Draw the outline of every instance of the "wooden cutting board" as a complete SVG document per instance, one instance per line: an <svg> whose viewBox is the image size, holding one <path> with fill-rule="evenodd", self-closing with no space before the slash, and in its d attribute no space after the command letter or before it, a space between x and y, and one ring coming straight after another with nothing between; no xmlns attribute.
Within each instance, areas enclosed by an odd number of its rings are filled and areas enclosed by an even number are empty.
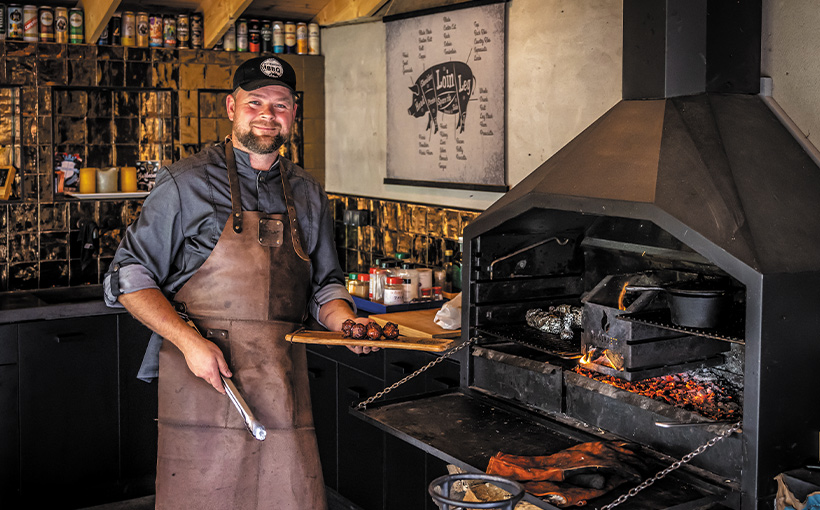
<svg viewBox="0 0 820 510"><path fill-rule="evenodd" d="M286 335L286 340L297 343L346 346L364 346L384 348L393 348L437 352L445 351L452 345L453 339L422 337L416 337L400 335L397 339L390 340L386 339L377 340L363 339L359 340L346 337L340 332L320 331L303 330Z"/></svg>
<svg viewBox="0 0 820 510"><path fill-rule="evenodd" d="M461 330L446 330L435 324L434 320L435 316L439 309L425 309L374 315L368 317L382 326L387 322L393 322L399 326L399 330L402 335L432 338L456 338L461 336Z"/></svg>

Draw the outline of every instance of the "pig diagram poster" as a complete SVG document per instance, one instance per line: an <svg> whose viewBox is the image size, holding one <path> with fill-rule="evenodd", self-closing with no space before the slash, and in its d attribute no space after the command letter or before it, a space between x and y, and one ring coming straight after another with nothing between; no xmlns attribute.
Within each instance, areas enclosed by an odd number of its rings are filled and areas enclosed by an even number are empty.
<svg viewBox="0 0 820 510"><path fill-rule="evenodd" d="M387 167L385 183L501 191L506 191L505 159L505 3L485 5L390 21L386 25L387 97Z"/></svg>

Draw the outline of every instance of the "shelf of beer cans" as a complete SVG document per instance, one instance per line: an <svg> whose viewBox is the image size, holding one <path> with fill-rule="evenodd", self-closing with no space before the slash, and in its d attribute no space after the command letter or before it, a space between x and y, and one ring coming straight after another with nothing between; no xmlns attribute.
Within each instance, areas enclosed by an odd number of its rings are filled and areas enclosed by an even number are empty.
<svg viewBox="0 0 820 510"><path fill-rule="evenodd" d="M145 12L126 11L114 13L95 44L103 45L201 49L203 45L203 17L200 13L152 14ZM240 18L234 23L230 24L226 33L214 46L214 50L260 53L284 53L310 55L320 55L320 32L318 23L311 23L245 18ZM65 44L85 44L84 14L82 8L72 8L0 3L0 39L33 42L53 42Z"/></svg>

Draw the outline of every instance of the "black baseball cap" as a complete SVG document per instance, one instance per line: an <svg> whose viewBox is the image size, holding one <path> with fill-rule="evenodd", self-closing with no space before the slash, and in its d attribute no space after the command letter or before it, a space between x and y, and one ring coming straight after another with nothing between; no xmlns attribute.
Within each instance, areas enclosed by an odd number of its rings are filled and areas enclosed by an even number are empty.
<svg viewBox="0 0 820 510"><path fill-rule="evenodd" d="M240 87L246 91L251 91L265 86L274 85L279 85L284 86L294 92L296 87L296 77L295 72L291 66L283 60L273 57L257 57L248 60L241 64L237 69L233 78L233 91Z"/></svg>

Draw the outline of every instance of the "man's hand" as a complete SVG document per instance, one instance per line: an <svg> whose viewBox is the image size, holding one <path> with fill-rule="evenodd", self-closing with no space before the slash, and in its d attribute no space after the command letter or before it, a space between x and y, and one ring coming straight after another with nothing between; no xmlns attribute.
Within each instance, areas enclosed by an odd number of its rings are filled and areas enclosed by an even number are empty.
<svg viewBox="0 0 820 510"><path fill-rule="evenodd" d="M320 307L318 320L327 327L330 331L342 331L342 325L346 320L351 319L358 323L366 325L370 322L370 319L363 317L356 317L352 310L346 301L337 298L326 303ZM378 351L379 347L372 347L354 346L348 345L347 348L357 354L369 354L367 353Z"/></svg>
<svg viewBox="0 0 820 510"><path fill-rule="evenodd" d="M208 382L219 392L225 394L220 375L231 377L231 372L219 347L212 342L204 338L178 315L171 304L158 289L149 288L121 295L117 298L133 316L163 338L170 341L180 349L184 356L187 364L192 373Z"/></svg>
<svg viewBox="0 0 820 510"><path fill-rule="evenodd" d="M357 354L367 354L378 351L380 348L376 347L347 345L346 347L353 352ZM362 324L367 325L371 320L365 317L349 317L356 322Z"/></svg>

